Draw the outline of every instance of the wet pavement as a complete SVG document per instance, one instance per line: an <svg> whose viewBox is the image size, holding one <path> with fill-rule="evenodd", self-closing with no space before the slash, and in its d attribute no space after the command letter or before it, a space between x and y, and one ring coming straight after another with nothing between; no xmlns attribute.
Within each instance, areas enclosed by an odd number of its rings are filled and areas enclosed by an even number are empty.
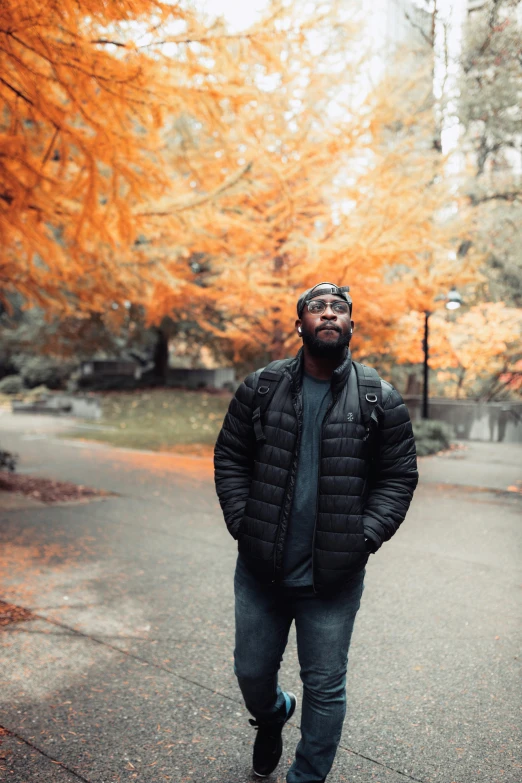
<svg viewBox="0 0 522 783"><path fill-rule="evenodd" d="M250 758L253 735L232 671L234 543L225 530L214 493L210 460L123 450L59 438L70 422L0 413L1 446L20 453L20 471L88 485L117 494L94 502L50 507L18 501L0 510L0 599L33 611L33 619L1 627L0 724L8 734L0 738L0 779L22 783L147 781L244 783L251 780ZM405 524L368 564L364 598L352 641L348 682L348 710L340 749L328 783L514 783L522 779L520 684L522 495L515 492L522 478L522 445L470 443L461 451L421 460L421 482ZM299 711L285 731L285 751L281 765L270 781L283 783L299 734ZM292 634L282 668L282 686L300 693L295 638Z"/></svg>

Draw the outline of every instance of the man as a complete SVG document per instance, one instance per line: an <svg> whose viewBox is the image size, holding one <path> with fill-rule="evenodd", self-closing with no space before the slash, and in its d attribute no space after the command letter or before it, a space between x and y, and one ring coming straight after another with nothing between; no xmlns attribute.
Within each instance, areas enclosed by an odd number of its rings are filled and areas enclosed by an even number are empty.
<svg viewBox="0 0 522 783"><path fill-rule="evenodd" d="M249 722L257 728L253 759L254 774L264 778L276 768L282 753L282 729L296 709L296 697L278 686L278 672L291 624L295 620L303 695L301 737L286 783L322 783L329 774L340 739L346 708L346 670L350 640L363 589L364 570L368 557L395 533L405 516L418 480L414 439L408 411L397 391L370 369L352 362L349 346L354 326L349 288L322 282L299 297L295 327L304 344L295 359L275 363L246 377L231 403L215 448L215 484L229 533L238 540L239 553L235 576L236 624L235 671L246 706L255 719Z"/></svg>

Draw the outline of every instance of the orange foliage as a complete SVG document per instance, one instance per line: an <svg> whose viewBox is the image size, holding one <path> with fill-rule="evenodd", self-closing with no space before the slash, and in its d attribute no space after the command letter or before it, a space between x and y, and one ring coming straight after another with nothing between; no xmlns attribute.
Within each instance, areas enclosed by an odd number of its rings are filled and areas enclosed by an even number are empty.
<svg viewBox="0 0 522 783"><path fill-rule="evenodd" d="M63 0L47 2L7 0L0 5L0 99L2 107L0 133L0 279L4 293L12 289L45 306L72 307L88 303L95 309L109 296L114 296L123 275L114 260L122 250L125 256L132 237L129 207L130 199L165 188L167 180L148 158L157 141L157 117L145 99L155 65L130 44L119 57L110 52L101 29L117 26L157 4L146 2L116 2ZM147 169L148 181L139 171Z"/></svg>
<svg viewBox="0 0 522 783"><path fill-rule="evenodd" d="M448 256L466 232L460 214L450 220L441 210L452 200L444 180L440 155L432 150L431 86L415 62L415 78L388 78L363 99L359 85L363 56L357 28L342 2L325 13L305 16L302 4L270 8L268 16L243 35L229 35L219 22L210 27L186 5L143 0L51 0L47 2L4 0L0 8L0 290L20 292L26 300L65 312L97 311L126 298L146 305L151 321L167 314L194 321L217 339L233 344L237 358L266 349L275 356L288 354L296 347L292 326L296 296L306 286L324 278L351 285L360 328L359 354L385 352L404 360L392 330L402 313L429 307L436 293L473 276Z"/></svg>
<svg viewBox="0 0 522 783"><path fill-rule="evenodd" d="M449 316L443 305L430 316L429 359L431 369L438 370L437 376L447 395L457 397L480 393L482 386L489 378L500 375L501 385L516 392L519 388L516 357L519 353L522 313L520 309L508 308L501 302L489 302L471 306L455 316ZM399 355L411 363L422 362L423 355L420 337L423 331L424 314L415 313L402 317L397 333L397 338L401 347Z"/></svg>
<svg viewBox="0 0 522 783"><path fill-rule="evenodd" d="M351 285L357 321L361 327L354 340L359 354L400 353L392 329L402 312L430 307L435 296L455 284L473 280L471 256L463 265L454 254L467 230L462 208L454 218L443 217L443 210L453 199L442 175L444 162L432 148L431 85L417 69L414 79L405 76L406 66L362 100L357 87L361 62L344 54L356 40L353 26L346 25L341 34L329 20L323 29L324 49L318 52L299 37L290 23L286 37L272 40L270 52L278 78L255 98L231 111L219 133L210 126L193 130L180 144L197 190L208 194L214 185L205 185L218 157L224 176L245 165L239 177L217 199L204 198L187 213L173 215L166 210L157 216L150 252L172 277L157 280L148 306L153 319L174 310L178 318L198 322L217 339L232 343L236 361L265 350L274 357L290 354L297 346L293 325L297 295L308 285L327 279ZM191 273L188 262L201 253L203 268ZM172 237L177 237L177 253L172 253ZM170 218L167 230L161 221Z"/></svg>
<svg viewBox="0 0 522 783"><path fill-rule="evenodd" d="M235 80L240 70L218 35L204 27L187 7L150 0L51 0L47 2L7 0L0 5L0 297L14 290L45 307L71 311L104 309L109 301L142 293L150 271L135 240L147 229L144 206L166 194L174 210L186 207L183 199L173 198L173 174L165 163L163 134L167 117L182 118L185 113L220 127L221 100L248 100L248 95ZM213 60L220 67L230 64L230 78L214 77L208 62ZM176 195L193 192L176 184Z"/></svg>

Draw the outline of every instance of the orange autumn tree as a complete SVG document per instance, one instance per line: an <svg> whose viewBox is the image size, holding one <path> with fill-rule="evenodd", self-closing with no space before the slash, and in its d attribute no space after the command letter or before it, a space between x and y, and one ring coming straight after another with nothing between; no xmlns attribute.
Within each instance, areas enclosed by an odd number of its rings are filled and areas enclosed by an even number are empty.
<svg viewBox="0 0 522 783"><path fill-rule="evenodd" d="M224 103L231 107L250 99L240 61L232 59L222 28L211 29L197 18L189 3L173 4L148 0L50 0L46 2L6 0L0 6L0 294L5 304L10 291L23 295L26 301L60 313L103 310L109 300L142 296L147 286L147 262L143 260L139 240L147 228L147 205L165 196L173 210L184 210L193 194L189 182L181 184L167 165L164 154L165 142L162 132L167 118L182 122L185 116L220 127ZM208 174L219 191L230 186L226 176L214 177L212 170Z"/></svg>
<svg viewBox="0 0 522 783"><path fill-rule="evenodd" d="M443 177L443 160L432 147L433 123L431 91L429 59L415 62L415 78L404 77L410 64L398 64L397 70L363 98L360 76L366 61L356 25L347 20L341 30L324 17L318 46L316 25L313 37L302 33L286 9L286 37L272 41L271 58L251 80L252 88L262 85L258 97L230 113L220 131L193 125L181 142L195 189L202 192L201 203L195 203L188 216L158 212L151 250L177 281L175 288L164 278L158 280L150 305L150 313L176 312L182 322L191 321L202 327L237 360L263 351L271 357L286 355L297 347L293 323L297 296L308 285L327 278L351 285L361 329L355 339L359 355L388 354L405 361L409 359L394 339L393 330L403 312L424 309L437 293L456 282L473 279L471 255L466 259L466 268L448 252L458 247L467 230L462 210L453 219L444 214L453 198ZM246 165L241 178L216 201L204 198L206 165L215 156L223 163L222 175ZM161 226L166 217L179 227L168 237ZM169 256L172 235L180 236L177 254Z"/></svg>
<svg viewBox="0 0 522 783"><path fill-rule="evenodd" d="M152 321L169 314L180 324L195 323L199 338L205 335L236 359L259 353L261 347L274 356L288 353L296 346L291 324L297 292L321 278L351 284L363 337L358 339L361 354L382 352L402 358L392 330L401 312L422 309L438 290L458 281L461 271L448 258L448 248L457 246L463 232L461 222L440 217L449 197L441 172L440 156L431 150L431 83L418 78L423 63L416 62L416 80L389 78L362 99L360 79L366 58L352 6L342 3L306 15L301 5L273 5L253 29L232 36L220 22L208 23L188 5L134 0L25 3L6 0L0 8L0 97L3 109L0 130L0 291L21 293L25 299L62 314L106 310L109 302L127 299L145 306Z"/></svg>
<svg viewBox="0 0 522 783"><path fill-rule="evenodd" d="M94 309L107 297L113 296L126 277L113 260L130 239L127 197L142 188L151 194L167 184L158 167L153 165L158 121L155 101L148 104L145 99L154 66L134 48L118 57L109 51L110 28L156 6L161 14L160 4L144 2L34 2L20 3L8 0L0 5L0 95L1 107L0 146L0 288L4 297L12 290L23 295L26 301L63 309L80 307L88 302ZM147 180L139 170L147 170Z"/></svg>

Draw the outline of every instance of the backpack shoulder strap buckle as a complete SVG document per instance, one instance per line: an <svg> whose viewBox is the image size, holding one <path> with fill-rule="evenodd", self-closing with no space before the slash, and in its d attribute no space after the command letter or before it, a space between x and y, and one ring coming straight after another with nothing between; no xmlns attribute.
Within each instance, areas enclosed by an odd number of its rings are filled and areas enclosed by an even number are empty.
<svg viewBox="0 0 522 783"><path fill-rule="evenodd" d="M257 442L264 442L266 439L262 426L261 421L261 410L259 406L253 411L252 420L253 424L255 437Z"/></svg>

